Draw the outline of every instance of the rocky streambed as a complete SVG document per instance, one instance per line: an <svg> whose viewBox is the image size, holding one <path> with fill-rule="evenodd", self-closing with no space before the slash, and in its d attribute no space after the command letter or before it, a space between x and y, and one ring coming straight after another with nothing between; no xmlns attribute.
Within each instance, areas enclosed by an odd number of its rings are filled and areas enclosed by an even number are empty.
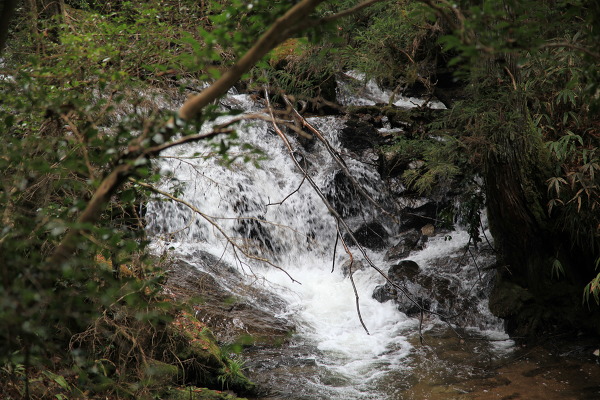
<svg viewBox="0 0 600 400"><path fill-rule="evenodd" d="M591 379L598 375L593 345L564 353L551 347L522 348L505 335L503 321L490 313L488 303L497 269L492 241L486 233L485 215L471 206L469 217L476 217L476 228L461 226L458 216L444 213L455 208L465 190L442 179L427 198L406 188L401 175L424 167L418 153L391 151L395 138L441 140L429 137L425 127L434 110L409 111L387 106L358 105L347 115L309 118L343 160L344 170L330 159L331 153L314 143L290 136L295 156L332 207L351 228L341 236L349 246L346 252L338 242L336 224L324 203L293 166L284 148L267 123L255 123L241 128L250 142L268 156L259 169L238 163L226 169L211 157L193 157L211 151L198 145L170 154L162 167L183 184L182 197L205 213L203 218L180 206L163 202L148 206L149 233L166 237L154 245L172 248L173 261L168 275L167 290L189 302L197 317L211 327L219 341L233 351L243 350L245 372L258 384L261 399L405 399L532 398L543 392L551 399L554 393L596 395L597 388L573 377L561 382L558 376L577 370ZM261 106L255 98L235 94L235 103L257 111ZM388 280L370 266L371 262L387 275ZM346 172L364 187L362 193ZM270 265L258 262L263 256L272 261ZM222 231L215 230L214 221L219 223ZM527 392L527 384L538 385Z"/></svg>

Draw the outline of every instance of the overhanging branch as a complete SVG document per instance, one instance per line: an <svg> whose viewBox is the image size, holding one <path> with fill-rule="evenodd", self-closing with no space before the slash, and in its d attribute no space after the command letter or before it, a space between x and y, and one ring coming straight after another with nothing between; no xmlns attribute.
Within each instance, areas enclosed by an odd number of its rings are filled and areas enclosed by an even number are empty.
<svg viewBox="0 0 600 400"><path fill-rule="evenodd" d="M134 174L139 164L143 164L156 156L165 149L191 140L186 139L179 142L170 142L177 132L176 125L193 120L205 106L211 103L223 95L246 73L271 50L290 37L306 27L310 15L324 0L302 0L291 8L273 24L241 58L215 82L199 94L188 99L179 110L178 115L179 120L171 119L161 130L163 143L152 143L148 145L143 144L144 140L133 140L131 144L126 151L122 153L111 172L105 177L77 220L77 226L96 223L111 197L127 178ZM47 260L50 264L59 265L69 259L76 250L81 227L68 232ZM362 7L376 2L368 0ZM220 134L225 132L220 131L213 134Z"/></svg>

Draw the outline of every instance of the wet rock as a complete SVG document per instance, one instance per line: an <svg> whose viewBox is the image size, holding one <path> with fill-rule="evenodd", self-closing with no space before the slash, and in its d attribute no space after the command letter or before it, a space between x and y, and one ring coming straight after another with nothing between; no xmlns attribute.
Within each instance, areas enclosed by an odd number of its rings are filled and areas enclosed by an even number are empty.
<svg viewBox="0 0 600 400"><path fill-rule="evenodd" d="M409 280L413 280L420 272L420 268L418 264L411 260L404 260L393 266L388 270L388 276L392 281L396 282L396 281L400 282Z"/></svg>
<svg viewBox="0 0 600 400"><path fill-rule="evenodd" d="M386 302L390 300L394 300L397 296L397 290L390 285L386 283L386 284L382 285L378 285L374 290L372 297L379 302L382 303Z"/></svg>
<svg viewBox="0 0 600 400"><path fill-rule="evenodd" d="M407 298L404 293L409 291L409 287L411 288L410 293L414 292L415 289L419 290L423 288L417 288L411 281L419 274L420 268L414 261L409 260L405 260L389 268L387 275L393 285L388 282L382 285L376 287L373 293L373 298L380 302L385 302L391 300L398 302L400 311L407 313L415 306L414 302ZM425 303L424 298L419 301ZM399 290L396 286L401 288Z"/></svg>
<svg viewBox="0 0 600 400"><path fill-rule="evenodd" d="M477 296L480 292L476 291L461 292L461 283L457 280L439 273L432 273L428 270L424 271L412 260L403 260L389 268L387 275L393 284L388 282L375 288L372 297L381 303L391 300L397 303L399 311L411 316L419 314L423 311L432 311L444 315L461 315L463 317L452 321L466 320L470 318L467 310L478 302Z"/></svg>
<svg viewBox="0 0 600 400"><path fill-rule="evenodd" d="M334 177L323 191L327 199L332 206L341 217L345 218L358 215L362 208L362 204L361 197L355 186L346 175L341 171L336 171Z"/></svg>
<svg viewBox="0 0 600 400"><path fill-rule="evenodd" d="M393 261L405 258L409 255L411 251L417 249L419 243L421 239L421 234L415 229L405 232L400 235L401 237L397 244L390 248L387 252L385 256L384 261Z"/></svg>
<svg viewBox="0 0 600 400"><path fill-rule="evenodd" d="M403 312L408 316L411 317L420 315L422 311L425 312L432 309L432 301L425 296L413 295L411 297L403 296L398 302L398 309Z"/></svg>
<svg viewBox="0 0 600 400"><path fill-rule="evenodd" d="M363 246L372 250L380 250L384 249L387 243L388 236L387 230L378 222L370 222L372 223L365 224L353 232L353 235L361 246ZM354 244L354 242L349 235L345 235L345 239L347 243Z"/></svg>
<svg viewBox="0 0 600 400"><path fill-rule="evenodd" d="M365 269L365 265L363 261L354 259L352 263L351 273L352 275L357 271ZM348 277L350 274L350 268L351 260L347 260L342 264L341 269L344 277Z"/></svg>
<svg viewBox="0 0 600 400"><path fill-rule="evenodd" d="M239 224L236 231L252 243L259 248L269 252L276 253L282 249L278 246L267 228L268 224L264 222L265 218L263 215L255 215L257 216L248 217L239 220Z"/></svg>
<svg viewBox="0 0 600 400"><path fill-rule="evenodd" d="M346 127L342 129L340 137L341 144L346 148L351 151L359 153L365 150L370 149L380 144L381 138L374 126L366 122L355 119L351 119L346 122Z"/></svg>
<svg viewBox="0 0 600 400"><path fill-rule="evenodd" d="M489 298L489 303L490 311L495 315L501 318L509 318L519 313L526 303L530 303L534 298L531 293L519 285L506 281L500 281L494 288Z"/></svg>
<svg viewBox="0 0 600 400"><path fill-rule="evenodd" d="M235 269L217 258L205 252L197 252L193 258L206 272L200 270L189 262L184 260L177 260L169 270L166 287L169 294L192 305L195 312L195 317L209 326L220 342L232 343L243 338L245 344L256 343L270 343L274 344L283 342L295 328L287 321L274 316L275 310L284 308L284 301L270 293L266 293L255 287L247 285ZM254 299L261 307L249 302L248 298ZM226 287L222 282L229 278L228 285L235 288Z"/></svg>
<svg viewBox="0 0 600 400"><path fill-rule="evenodd" d="M457 283L448 278L441 276L420 274L414 278L415 283L419 285L437 302L439 310L445 313L450 311L457 303L461 301Z"/></svg>
<svg viewBox="0 0 600 400"><path fill-rule="evenodd" d="M402 213L402 227L405 229L419 229L437 220L437 214L440 208L441 208L439 204L433 201L428 201L423 204L416 207L404 207Z"/></svg>

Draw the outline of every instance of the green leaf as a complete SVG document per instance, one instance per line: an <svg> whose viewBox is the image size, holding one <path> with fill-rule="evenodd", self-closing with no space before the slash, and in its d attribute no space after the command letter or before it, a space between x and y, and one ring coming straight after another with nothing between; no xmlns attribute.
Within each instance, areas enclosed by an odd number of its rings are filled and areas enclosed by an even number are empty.
<svg viewBox="0 0 600 400"><path fill-rule="evenodd" d="M58 384L63 389L69 391L71 390L71 387L63 376L61 375L56 374L46 370L42 373L46 376L50 379L51 379Z"/></svg>

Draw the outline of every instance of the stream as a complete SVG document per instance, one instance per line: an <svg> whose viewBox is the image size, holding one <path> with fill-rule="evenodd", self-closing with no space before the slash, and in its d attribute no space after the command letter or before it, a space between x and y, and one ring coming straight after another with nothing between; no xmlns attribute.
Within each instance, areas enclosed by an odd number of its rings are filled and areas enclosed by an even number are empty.
<svg viewBox="0 0 600 400"><path fill-rule="evenodd" d="M200 211L201 215L180 203L165 200L148 203L146 216L147 225L156 253L168 250L171 255L213 275L219 274L219 284L239 297L244 295L237 285L240 275L246 283L278 301L264 301L262 297L247 296L246 302L296 327L286 346L257 345L248 347L243 354L247 374L261 386L268 389L263 399L441 399L462 398L475 390L490 396L465 398L538 398L534 397L507 397L512 393L492 395L495 387L510 387L489 371L500 369L508 360L525 359L520 349L503 331L503 323L488 312L487 299L494 274L494 255L489 243L474 248L465 229L460 227L431 234L421 249L413 249L405 259L415 261L424 280L443 280L443 285L427 287L444 293L426 300L432 313L415 314L400 311L395 301L378 302L372 294L386 282L365 258L385 272L396 262L386 259L386 251L401 238L402 227L366 199L340 172L339 167L321 143L307 143L288 133L295 156L326 198L354 232L375 221L385 230L384 248L348 247L354 258L364 266L352 275L356 289L342 267L349 257L337 236L336 221L319 196L294 165L282 141L275 133L271 124L264 121L249 121L239 127L240 142L232 144L228 155L240 158L227 166L223 165L215 147L206 143L196 143L172 149L161 156L162 190L177 191L179 197ZM308 117L309 122L321 131L335 150L341 154L349 170L363 188L384 210L398 210L406 205L401 189L390 190L377 171L374 154L363 153L360 157L343 147L340 134L346 123L342 116ZM372 85L359 95L340 92L344 104L373 104L389 100L389 94ZM250 96L232 91L221 103L222 108L258 112L265 107ZM226 274L208 270L197 259L197 254L211 254L221 267L235 270L238 278L229 280ZM396 105L414 107L420 100L399 98ZM405 290L414 295L424 288L408 284ZM240 143L252 144L259 154ZM450 317L448 309L459 314Z"/></svg>

